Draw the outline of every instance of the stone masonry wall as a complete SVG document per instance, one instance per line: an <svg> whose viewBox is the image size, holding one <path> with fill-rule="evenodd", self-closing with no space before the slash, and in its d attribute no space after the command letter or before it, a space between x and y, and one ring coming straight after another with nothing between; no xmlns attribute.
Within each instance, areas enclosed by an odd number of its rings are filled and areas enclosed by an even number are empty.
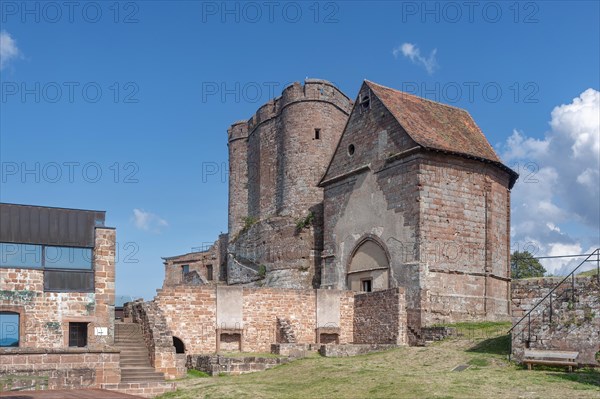
<svg viewBox="0 0 600 399"><path fill-rule="evenodd" d="M0 392L11 390L30 390L41 389L63 389L100 388L102 384L112 384L119 383L121 378L119 362L120 356L117 350L98 351L81 348L57 349L40 350L36 349L15 348L9 351L0 351Z"/></svg>
<svg viewBox="0 0 600 399"><path fill-rule="evenodd" d="M523 353L528 344L531 349L578 351L580 354L578 360L579 364L600 365L600 283L597 277L576 277L573 292L570 278L552 294L552 319L550 319L549 298L534 310L531 317L531 338L527 326L527 319L516 327L512 335L512 347L514 359L521 361ZM513 324L517 323L521 318L547 295L563 278L540 278L534 279L514 280L512 284L512 308Z"/></svg>
<svg viewBox="0 0 600 399"><path fill-rule="evenodd" d="M428 153L420 162L419 173L420 198L419 261L426 264L429 272L425 287L429 313L424 323L430 325L436 323L484 319L491 320L507 320L509 313L509 286L510 278L509 255L509 206L508 174L494 166L463 158L433 153Z"/></svg>
<svg viewBox="0 0 600 399"><path fill-rule="evenodd" d="M277 317L289 319L298 343L316 343L316 290L301 290L266 288L255 289L251 288L244 288L242 313L243 317L243 350L249 352L269 352L272 344L277 342ZM188 287L180 286L159 290L154 302L163 313L168 330L184 342L187 354L195 354L212 353L216 352L217 301L215 288ZM353 338L353 292L340 292L340 343L351 343Z"/></svg>
<svg viewBox="0 0 600 399"><path fill-rule="evenodd" d="M68 348L68 332L69 322L88 322L88 349L100 349L114 342L115 230L108 228L96 228L94 260L95 293L82 293L68 292L62 293L44 292L44 270L4 268L0 269L1 286L0 293L0 310L20 313L20 348ZM106 327L109 333L105 336L94 336L94 327Z"/></svg>
<svg viewBox="0 0 600 399"><path fill-rule="evenodd" d="M357 294L354 303L354 338L353 343L358 344L385 344L408 345L407 335L406 324L407 322L403 288L395 288L388 290Z"/></svg>

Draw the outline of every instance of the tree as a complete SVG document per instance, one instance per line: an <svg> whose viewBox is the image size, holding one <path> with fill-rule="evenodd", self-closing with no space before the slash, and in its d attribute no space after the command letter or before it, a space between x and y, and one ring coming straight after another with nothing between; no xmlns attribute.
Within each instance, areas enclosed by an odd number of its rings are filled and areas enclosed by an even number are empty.
<svg viewBox="0 0 600 399"><path fill-rule="evenodd" d="M515 251L511 256L511 271L513 279L521 279L535 277L543 277L546 272L545 268L541 264L530 252L526 251L521 252Z"/></svg>

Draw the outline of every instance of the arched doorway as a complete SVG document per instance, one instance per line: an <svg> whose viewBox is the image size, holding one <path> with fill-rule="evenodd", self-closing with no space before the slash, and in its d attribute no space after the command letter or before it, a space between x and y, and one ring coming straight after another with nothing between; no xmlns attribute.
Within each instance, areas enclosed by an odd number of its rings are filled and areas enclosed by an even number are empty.
<svg viewBox="0 0 600 399"><path fill-rule="evenodd" d="M177 337L173 336L173 345L175 348L177 354L181 354L185 353L185 346L182 340Z"/></svg>
<svg viewBox="0 0 600 399"><path fill-rule="evenodd" d="M370 292L389 288L389 257L385 249L383 244L371 238L365 238L357 245L352 253L348 267L347 280L347 288L353 291L362 292Z"/></svg>

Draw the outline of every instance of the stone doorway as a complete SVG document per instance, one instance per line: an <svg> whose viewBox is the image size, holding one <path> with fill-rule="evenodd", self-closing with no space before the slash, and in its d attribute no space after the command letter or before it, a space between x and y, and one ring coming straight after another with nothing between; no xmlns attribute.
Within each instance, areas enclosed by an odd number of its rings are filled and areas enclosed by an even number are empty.
<svg viewBox="0 0 600 399"><path fill-rule="evenodd" d="M353 291L362 292L368 292L387 289L389 288L389 256L384 244L373 238L368 237L362 240L356 246L352 253L348 267L347 280L347 288Z"/></svg>

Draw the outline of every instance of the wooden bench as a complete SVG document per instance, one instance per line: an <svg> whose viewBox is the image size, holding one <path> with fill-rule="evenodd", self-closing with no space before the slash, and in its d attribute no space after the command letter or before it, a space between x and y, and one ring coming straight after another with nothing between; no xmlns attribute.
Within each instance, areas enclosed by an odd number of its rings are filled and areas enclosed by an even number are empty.
<svg viewBox="0 0 600 399"><path fill-rule="evenodd" d="M540 350L526 349L524 353L523 363L528 365L528 370L532 370L533 364L556 366L567 366L570 372L572 372L573 368L578 366L577 359L579 352L565 351L558 351L554 350L550 351L544 350Z"/></svg>

